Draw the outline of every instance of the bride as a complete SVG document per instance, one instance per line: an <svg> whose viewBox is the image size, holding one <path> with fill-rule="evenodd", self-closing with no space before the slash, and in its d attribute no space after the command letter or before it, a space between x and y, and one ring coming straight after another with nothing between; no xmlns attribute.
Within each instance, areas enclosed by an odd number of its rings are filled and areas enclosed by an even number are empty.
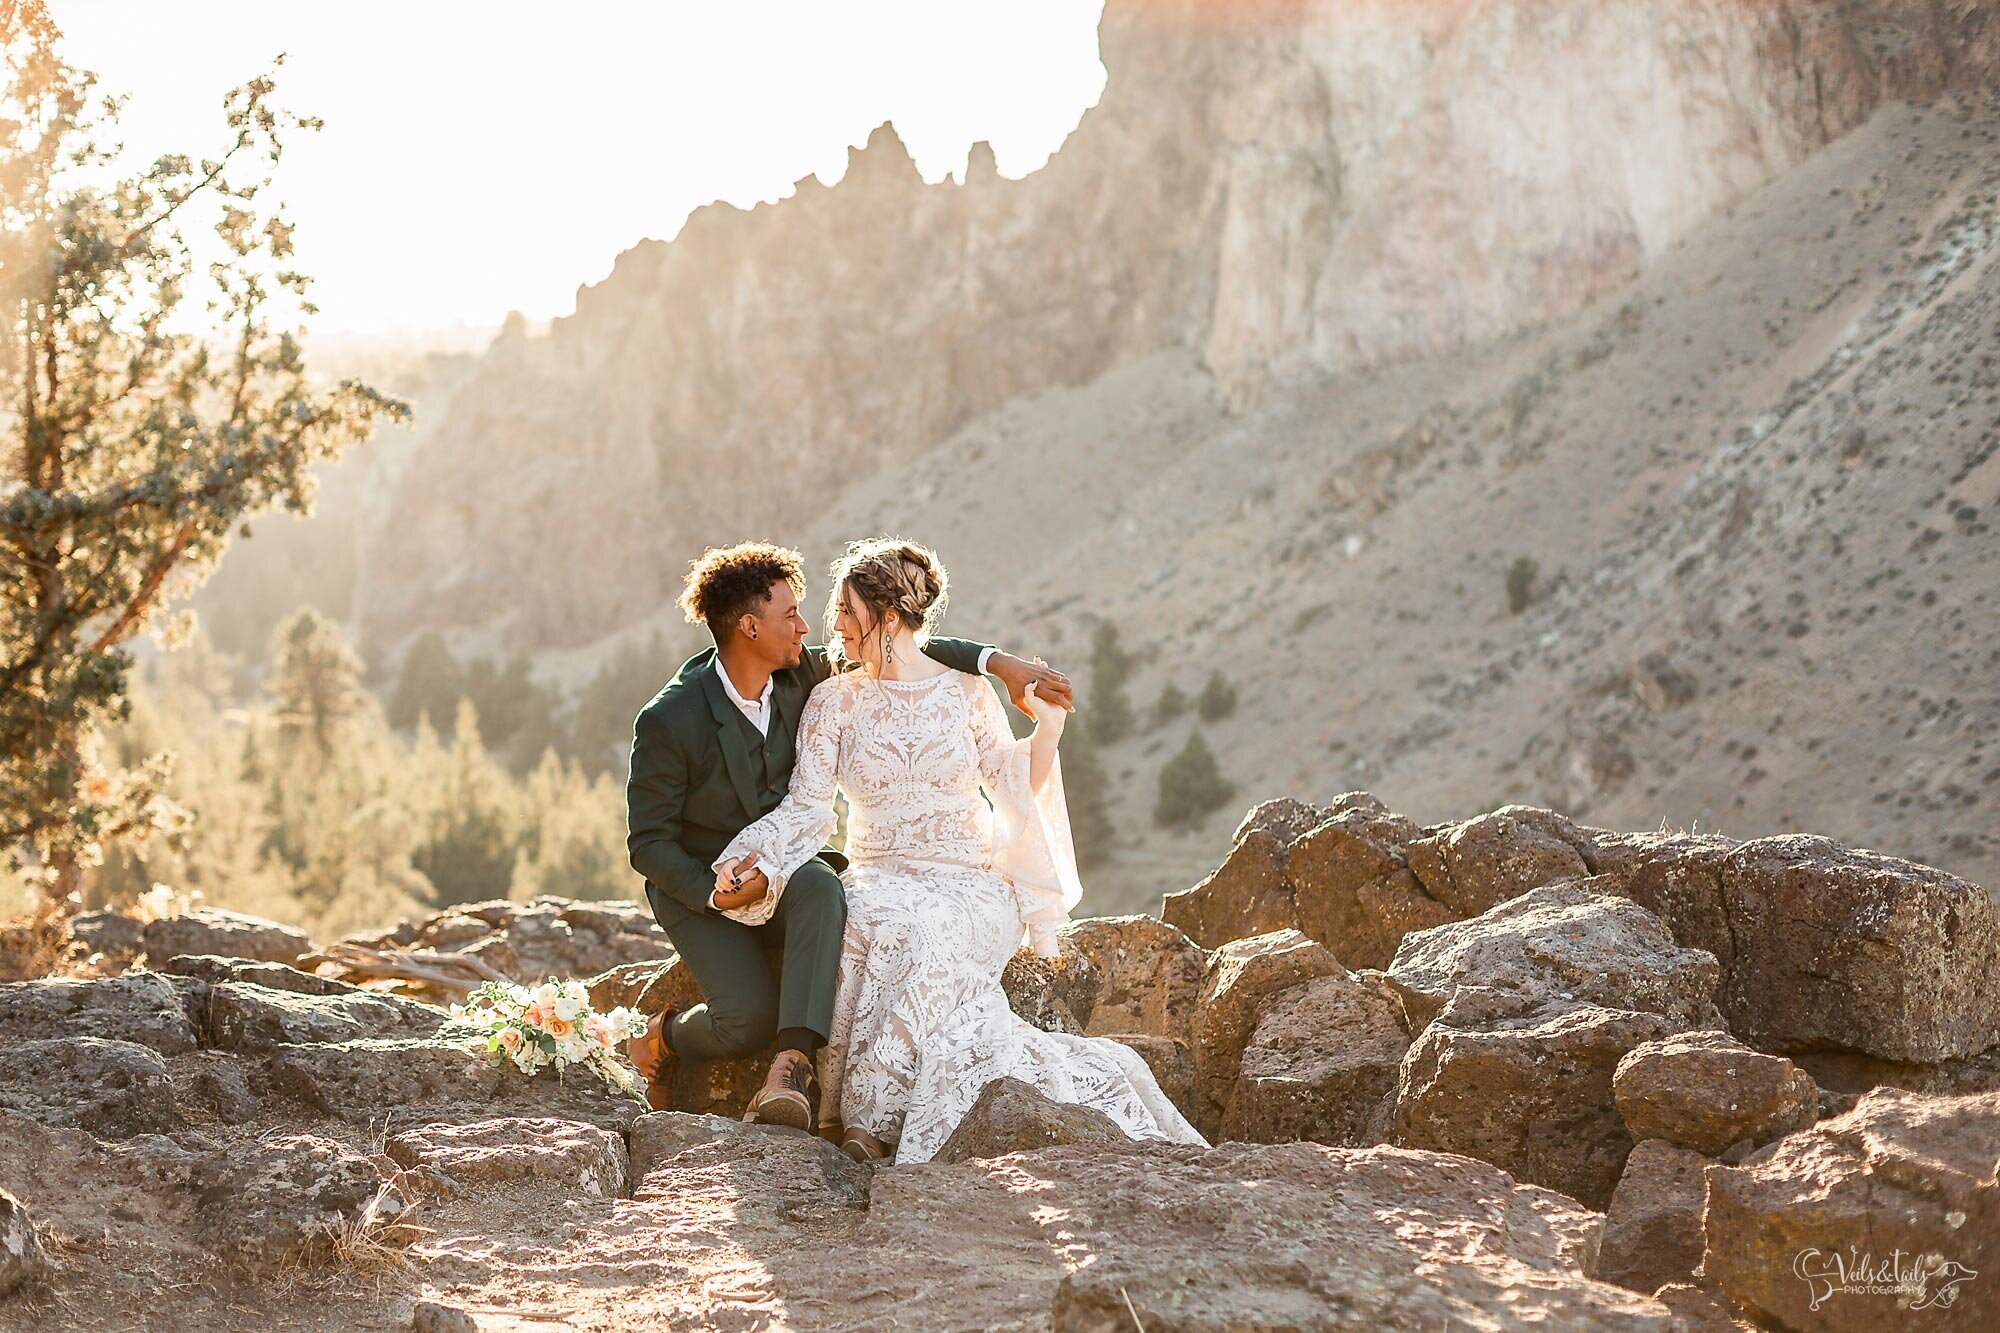
<svg viewBox="0 0 2000 1333"><path fill-rule="evenodd" d="M824 1051L822 1129L839 1122L843 1148L858 1159L930 1160L989 1081L1008 1076L1030 1083L1055 1101L1097 1108L1132 1136L1192 1143L1205 1142L1162 1092L1141 1056L1114 1040L1044 1032L1014 1014L999 982L1003 969L1024 938L1039 956L1056 956L1055 934L1081 896L1056 752L1066 712L1029 694L1036 725L1029 738L1012 737L1001 701L981 678L945 669L918 650L943 613L948 576L933 552L912 543L881 539L851 544L832 570L833 675L814 689L802 715L791 787L782 804L738 834L713 864L724 890L754 864L770 885L760 900L725 914L754 925L770 918L788 877L816 853L836 826L835 790L848 801L845 933L831 1031Z"/></svg>

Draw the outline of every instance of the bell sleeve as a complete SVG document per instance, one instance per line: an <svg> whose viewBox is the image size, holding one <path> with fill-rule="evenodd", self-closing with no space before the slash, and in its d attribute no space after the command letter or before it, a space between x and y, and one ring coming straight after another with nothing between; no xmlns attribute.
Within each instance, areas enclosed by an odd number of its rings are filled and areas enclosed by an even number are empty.
<svg viewBox="0 0 2000 1333"><path fill-rule="evenodd" d="M1039 957L1057 955L1056 932L1065 924L1082 895L1058 756L1040 792L1030 786L1031 739L1012 737L1003 704L983 679L967 677L973 737L980 753L981 784L994 808L994 869L1009 882L1019 906L1026 941Z"/></svg>
<svg viewBox="0 0 2000 1333"><path fill-rule="evenodd" d="M802 713L798 729L794 767L787 795L778 806L739 832L711 865L711 870L755 852L771 887L757 903L721 911L725 916L754 926L771 920L788 879L820 850L837 825L834 799L839 750L849 692L838 675L816 685Z"/></svg>

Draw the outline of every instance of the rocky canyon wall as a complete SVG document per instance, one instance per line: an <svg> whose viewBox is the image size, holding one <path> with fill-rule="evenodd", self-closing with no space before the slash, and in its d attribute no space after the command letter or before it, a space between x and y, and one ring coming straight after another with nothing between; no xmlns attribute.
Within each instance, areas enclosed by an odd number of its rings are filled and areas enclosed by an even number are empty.
<svg viewBox="0 0 2000 1333"><path fill-rule="evenodd" d="M442 412L371 537L359 601L366 632L386 643L434 627L536 649L582 645L667 605L687 560L705 544L751 534L785 538L833 488L890 470L971 419L1035 390L1079 384L1161 348L1190 348L1237 407L1297 376L1439 354L1561 316L1615 285L1703 218L1859 122L1884 98L1923 96L1992 72L1996 5L1953 0L1853 4L1816 0L1611 0L1585 5L1543 0L1340 0L1243 6L1110 0L1100 32L1108 91L1046 168L1019 182L999 178L986 145L974 146L964 183L924 184L890 128L878 129L833 188L809 178L778 205L703 208L672 242L642 241L543 338L503 337Z"/></svg>

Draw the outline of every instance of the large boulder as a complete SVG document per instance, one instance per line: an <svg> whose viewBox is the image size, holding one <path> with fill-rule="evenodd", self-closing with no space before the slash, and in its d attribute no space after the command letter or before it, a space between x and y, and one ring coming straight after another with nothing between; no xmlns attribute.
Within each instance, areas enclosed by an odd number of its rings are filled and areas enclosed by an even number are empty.
<svg viewBox="0 0 2000 1333"><path fill-rule="evenodd" d="M391 1136L384 1147L388 1156L419 1179L423 1188L449 1194L469 1186L530 1184L545 1187L560 1194L609 1199L625 1190L628 1152L623 1134L586 1123L542 1117L504 1117L459 1124L429 1124Z"/></svg>
<svg viewBox="0 0 2000 1333"><path fill-rule="evenodd" d="M1692 1282L1702 1261L1706 1157L1659 1139L1640 1140L1629 1154L1609 1204L1602 1239L1585 1270L1591 1277L1650 1294L1667 1284Z"/></svg>
<svg viewBox="0 0 2000 1333"><path fill-rule="evenodd" d="M1723 972L1716 1000L1731 1032L1757 1048L1784 1053L1840 1048L1898 1062L1929 1063L1973 1056L2000 1045L2000 908L1984 889L1938 869L1804 835L1785 835L1741 843L1665 836L1620 846L1616 857L1601 860L1622 891L1661 916L1681 942L1714 952Z"/></svg>
<svg viewBox="0 0 2000 1333"><path fill-rule="evenodd" d="M1584 1278L1576 1269L1600 1222L1571 1201L1518 1183L1485 1163L1390 1148L1338 1149L1315 1144L1224 1144L1214 1150L1138 1143L1075 1145L989 1162L889 1172L877 1179L868 1226L886 1244L910 1253L903 1270L932 1274L913 1308L940 1309L952 1296L955 1327L1022 1326L1018 1297L1053 1282L1047 1326L1062 1333L1240 1329L1416 1328L1669 1328L1668 1311L1648 1298ZM1024 1223L1056 1250L1044 1277L1008 1272L997 1290L976 1277L1014 1247ZM948 1215L957 1223L920 1237L915 1228ZM858 1275L823 1291L830 1300L862 1284Z"/></svg>
<svg viewBox="0 0 2000 1333"><path fill-rule="evenodd" d="M74 952L79 952L86 958L97 956L130 962L144 947L145 922L135 917L111 911L82 912L70 920L69 932Z"/></svg>
<svg viewBox="0 0 2000 1333"><path fill-rule="evenodd" d="M2000 1093L1932 1099L1891 1088L1866 1094L1852 1111L1776 1142L1738 1166L1709 1167L1704 1263L1705 1273L1764 1323L1799 1329L1872 1330L1886 1327L1991 1330L2000 1323L2000 1205Z"/></svg>
<svg viewBox="0 0 2000 1333"><path fill-rule="evenodd" d="M1754 1147L1813 1125L1819 1115L1819 1091L1812 1078L1787 1059L1754 1051L1720 1030L1690 1031L1637 1047L1622 1059L1614 1075L1614 1094L1621 1114L1635 1140L1660 1139L1712 1157L1739 1143Z"/></svg>
<svg viewBox="0 0 2000 1333"><path fill-rule="evenodd" d="M1315 977L1346 974L1338 959L1324 947L1295 930L1287 929L1227 943L1211 955L1196 1015L1193 1049L1202 1114L1194 1122L1212 1140L1226 1113L1239 1076L1244 1050L1257 1024L1264 999Z"/></svg>
<svg viewBox="0 0 2000 1333"><path fill-rule="evenodd" d="M835 1218L858 1221L869 1206L869 1183L875 1167L854 1160L826 1139L782 1127L750 1123L729 1117L654 1111L638 1117L629 1133L632 1197L641 1209L666 1208L686 1218L705 1218L709 1228L695 1227L687 1238L697 1243L788 1249L804 1241L811 1244L815 1233Z"/></svg>
<svg viewBox="0 0 2000 1333"><path fill-rule="evenodd" d="M437 1122L463 1122L502 1116L553 1116L621 1130L644 1108L640 1103L613 1090L594 1076L575 1070L560 1078L551 1069L530 1077L505 1064L497 1065L442 1035L437 1038L395 1037L277 1046L266 1059L262 1077L272 1091L295 1099L316 1112L360 1125L378 1121L384 1107L396 1107L401 1115Z"/></svg>
<svg viewBox="0 0 2000 1333"><path fill-rule="evenodd" d="M1530 890L1564 879L1585 878L1592 873L1583 853L1589 839L1574 823L1549 810L1521 805L1509 805L1410 841L1401 850L1425 893L1460 917L1473 917Z"/></svg>
<svg viewBox="0 0 2000 1333"><path fill-rule="evenodd" d="M1293 891L1296 924L1301 931L1329 946L1348 966L1385 968L1405 934L1457 919L1459 912L1429 896L1405 860L1405 848L1424 834L1414 822L1393 813L1367 793L1350 793L1339 799L1331 816L1291 843L1286 872Z"/></svg>
<svg viewBox="0 0 2000 1333"><path fill-rule="evenodd" d="M167 1062L156 1050L132 1042L84 1036L73 1036L12 1043L0 1048L0 1111L12 1111L47 1125L80 1127L108 1139L179 1129L184 1120Z"/></svg>
<svg viewBox="0 0 2000 1333"><path fill-rule="evenodd" d="M1658 1013L1582 1005L1461 1027L1450 1010L1419 1034L1401 1068L1394 1115L1394 1142L1408 1146L1462 1154L1496 1164L1522 1180L1556 1189L1595 1208L1606 1207L1633 1141L1614 1103L1612 1080L1620 1060L1634 1048L1684 1028L1683 1021Z"/></svg>
<svg viewBox="0 0 2000 1333"><path fill-rule="evenodd" d="M346 995L367 993L352 984L285 964L209 955L180 955L154 964L154 971L190 978L207 983L239 982L310 995Z"/></svg>
<svg viewBox="0 0 2000 1333"><path fill-rule="evenodd" d="M392 1222L408 1204L373 1161L326 1138L310 1135L285 1135L206 1155L194 1165L190 1178L208 1247L244 1270L263 1274L326 1254L344 1240L367 1236Z"/></svg>
<svg viewBox="0 0 2000 1333"><path fill-rule="evenodd" d="M1656 916L1624 898L1596 891L1598 880L1558 882L1511 898L1472 920L1442 925L1405 937L1388 972L1403 996L1413 1029L1422 1027L1452 1003L1463 1014L1474 1008L1491 1017L1512 1017L1563 1006L1583 1004L1656 1013L1675 1019L1681 1027L1713 1024L1716 1018L1712 1000L1719 972L1715 958L1704 951L1680 947Z"/></svg>
<svg viewBox="0 0 2000 1333"><path fill-rule="evenodd" d="M205 1015L206 1045L245 1054L266 1052L286 1044L329 1043L399 1035L430 1036L446 1022L446 1011L401 997L361 992L321 996L239 982L225 982L209 987Z"/></svg>
<svg viewBox="0 0 2000 1333"><path fill-rule="evenodd" d="M593 977L621 965L669 958L675 951L645 906L632 902L580 902L544 896L523 904L491 903L463 906L417 926L411 946L476 956L516 982L533 985L550 977Z"/></svg>
<svg viewBox="0 0 2000 1333"><path fill-rule="evenodd" d="M1273 1142L1307 1139L1335 1145L1363 1146L1387 1139L1400 1065L1410 1043L1398 998L1379 972L1323 975L1265 997L1242 1055L1239 1074L1218 1131L1222 1139Z"/></svg>
<svg viewBox="0 0 2000 1333"><path fill-rule="evenodd" d="M0 1042L23 1042L65 1037L86 1037L143 1045L163 1055L176 1055L195 1049L198 1038L187 1008L199 1003L199 986L146 972L137 972L111 978L83 979L51 978L0 985Z"/></svg>
<svg viewBox="0 0 2000 1333"><path fill-rule="evenodd" d="M1102 982L1085 1030L1090 1035L1144 1034L1189 1040L1207 964L1206 952L1177 927L1143 914L1075 921L1058 932L1062 950L1089 959Z"/></svg>
<svg viewBox="0 0 2000 1333"><path fill-rule="evenodd" d="M146 925L143 937L146 958L164 961L179 955L209 954L292 965L314 949L311 941L302 930L267 919L203 906L185 914L157 919Z"/></svg>
<svg viewBox="0 0 2000 1333"><path fill-rule="evenodd" d="M1055 1102L1031 1085L1013 1078L998 1078L987 1084L933 1159L940 1162L956 1162L1064 1144L1121 1142L1129 1138L1106 1113L1089 1107Z"/></svg>
<svg viewBox="0 0 2000 1333"><path fill-rule="evenodd" d="M1260 826L1242 828L1223 863L1189 890L1164 895L1162 913L1164 921L1186 933L1197 945L1212 951L1233 941L1295 927L1296 917L1291 887L1286 875L1290 841L1285 833Z"/></svg>

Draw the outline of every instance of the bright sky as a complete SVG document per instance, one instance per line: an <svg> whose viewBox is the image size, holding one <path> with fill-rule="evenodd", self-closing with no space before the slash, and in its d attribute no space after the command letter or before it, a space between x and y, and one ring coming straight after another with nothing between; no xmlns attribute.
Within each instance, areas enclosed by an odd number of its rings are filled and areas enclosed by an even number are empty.
<svg viewBox="0 0 2000 1333"><path fill-rule="evenodd" d="M285 52L278 101L327 122L323 132L293 136L276 186L296 224L301 267L316 276L314 333L406 333L497 323L514 308L537 320L571 312L577 286L603 279L617 254L642 239L672 237L693 209L717 198L742 206L786 196L808 174L832 184L845 171L847 147L891 119L928 181L961 175L972 143L991 140L1001 174L1018 179L1045 163L1105 87L1095 31L1103 0L629 0L568 3L436 0L50 0L72 64L98 71L103 91L129 93L121 137L142 162L169 150L209 156L224 144L221 98Z"/></svg>

